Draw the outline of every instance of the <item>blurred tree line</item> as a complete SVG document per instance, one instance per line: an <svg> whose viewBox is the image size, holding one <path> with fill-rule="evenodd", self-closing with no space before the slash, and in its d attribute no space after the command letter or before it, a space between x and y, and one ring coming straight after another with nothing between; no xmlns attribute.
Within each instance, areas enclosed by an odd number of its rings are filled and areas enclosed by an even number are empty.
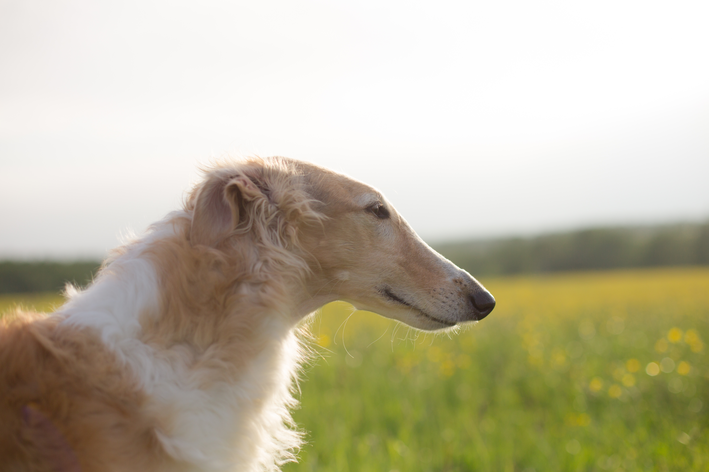
<svg viewBox="0 0 709 472"><path fill-rule="evenodd" d="M528 238L512 238L489 240L471 240L438 244L433 246L446 257L476 276L487 275L504 275L566 271L598 270L668 266L709 265L709 221L702 224L682 224L666 226L626 228L598 228L551 234ZM82 286L89 284L100 265L98 261L64 262L42 261L6 261L0 263L0 293L57 292L63 289L67 282Z"/></svg>
<svg viewBox="0 0 709 472"><path fill-rule="evenodd" d="M72 283L79 286L85 286L90 282L100 266L100 262L96 261L66 262L40 261L2 261L0 265L0 293L58 292L64 289L65 283Z"/></svg>
<svg viewBox="0 0 709 472"><path fill-rule="evenodd" d="M527 238L511 238L482 241L466 241L446 243L435 246L444 256L475 275L505 275L529 273L541 273L565 271L602 270L621 268L637 268L667 266L709 265L709 221L702 224L684 224L650 227L618 228L597 228L550 234Z"/></svg>

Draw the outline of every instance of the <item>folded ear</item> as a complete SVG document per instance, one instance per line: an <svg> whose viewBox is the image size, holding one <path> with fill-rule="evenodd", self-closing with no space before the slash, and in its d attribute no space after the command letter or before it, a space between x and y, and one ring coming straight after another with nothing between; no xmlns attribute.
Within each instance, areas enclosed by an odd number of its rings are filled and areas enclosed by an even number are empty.
<svg viewBox="0 0 709 472"><path fill-rule="evenodd" d="M253 180L243 173L234 173L212 176L203 184L197 195L194 210L190 234L192 245L201 245L214 246L236 229L242 219L246 217L245 207L248 202L263 196L261 189L255 184Z"/></svg>

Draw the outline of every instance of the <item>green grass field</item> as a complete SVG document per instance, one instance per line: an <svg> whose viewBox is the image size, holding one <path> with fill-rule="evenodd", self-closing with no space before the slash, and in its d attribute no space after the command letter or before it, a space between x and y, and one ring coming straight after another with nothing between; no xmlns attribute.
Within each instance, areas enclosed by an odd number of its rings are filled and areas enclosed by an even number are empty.
<svg viewBox="0 0 709 472"><path fill-rule="evenodd" d="M665 270L603 272L481 280L499 301L496 310L482 322L461 332L434 336L417 332L369 313L355 312L345 303L330 304L311 320L311 330L319 348L300 381L302 407L293 415L309 441L300 454L300 463L285 466L284 471L401 471L637 471L709 471L709 363L705 343L709 338L709 269L671 269ZM24 298L21 303L43 309L58 302L56 296ZM17 297L2 297L0 310L15 302Z"/></svg>

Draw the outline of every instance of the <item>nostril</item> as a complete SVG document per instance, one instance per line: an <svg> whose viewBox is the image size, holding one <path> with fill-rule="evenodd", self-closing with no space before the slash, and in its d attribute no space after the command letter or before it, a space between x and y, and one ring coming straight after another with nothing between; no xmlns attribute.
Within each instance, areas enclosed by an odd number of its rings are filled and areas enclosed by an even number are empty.
<svg viewBox="0 0 709 472"><path fill-rule="evenodd" d="M485 290L476 290L471 297L472 302L475 308L479 311L480 315L478 319L482 319L488 315L494 308L496 304L494 297L490 293Z"/></svg>

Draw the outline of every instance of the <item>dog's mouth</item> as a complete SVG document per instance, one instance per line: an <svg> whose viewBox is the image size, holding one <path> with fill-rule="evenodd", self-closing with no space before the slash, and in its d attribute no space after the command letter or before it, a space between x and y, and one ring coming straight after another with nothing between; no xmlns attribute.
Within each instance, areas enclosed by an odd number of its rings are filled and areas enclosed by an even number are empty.
<svg viewBox="0 0 709 472"><path fill-rule="evenodd" d="M379 289L379 292L386 298L399 304L407 307L417 312L421 316L429 320L446 326L451 327L456 325L457 323L439 319L428 314L419 308L406 301L392 292L390 288L385 286L385 287Z"/></svg>

